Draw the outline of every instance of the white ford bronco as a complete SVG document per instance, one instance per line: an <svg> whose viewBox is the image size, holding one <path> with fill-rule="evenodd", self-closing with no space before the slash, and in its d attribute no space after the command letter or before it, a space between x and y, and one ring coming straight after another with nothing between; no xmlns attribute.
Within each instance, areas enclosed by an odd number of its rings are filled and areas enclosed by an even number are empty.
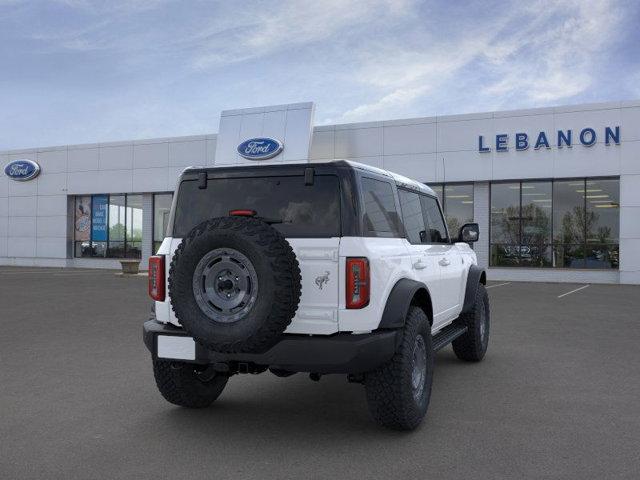
<svg viewBox="0 0 640 480"><path fill-rule="evenodd" d="M335 161L326 163L190 168L181 175L173 202L165 240L149 262L149 292L154 301L153 318L144 324L143 339L152 356L156 383L165 400L184 407L207 407L221 394L229 378L235 374L271 372L282 377L306 371L314 381L326 374L346 374L349 381L364 384L370 412L378 424L407 431L419 425L427 410L431 390L435 352L451 343L460 360L479 362L487 350L490 320L485 271L478 267L475 253L468 244L478 239L478 224L466 224L451 238L435 193L426 185L386 171L347 161Z"/></svg>

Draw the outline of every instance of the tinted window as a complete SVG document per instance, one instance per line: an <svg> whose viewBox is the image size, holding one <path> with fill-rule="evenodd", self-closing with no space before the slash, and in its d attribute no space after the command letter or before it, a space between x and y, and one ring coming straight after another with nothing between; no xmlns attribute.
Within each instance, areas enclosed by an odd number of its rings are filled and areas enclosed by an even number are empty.
<svg viewBox="0 0 640 480"><path fill-rule="evenodd" d="M331 175L315 175L313 185L305 185L304 176L209 179L206 189L199 189L197 180L183 181L180 186L176 207L173 236L184 237L193 227L207 219L229 215L229 210L240 209L256 210L257 216L274 221L272 226L288 237L328 237L340 235L340 199L338 177Z"/></svg>
<svg viewBox="0 0 640 480"><path fill-rule="evenodd" d="M425 231L426 231L424 219L421 206L420 198L418 194L404 190L398 189L401 206L403 222L409 242L413 244L422 243L426 240Z"/></svg>
<svg viewBox="0 0 640 480"><path fill-rule="evenodd" d="M367 232L382 234L382 236L399 236L399 220L396 208L393 189L390 183L365 177L362 180L362 185L364 200L364 228Z"/></svg>
<svg viewBox="0 0 640 480"><path fill-rule="evenodd" d="M448 242L448 238L446 229L443 218L436 199L432 197L421 195L420 197L423 211L427 225L427 241L433 243L441 243Z"/></svg>

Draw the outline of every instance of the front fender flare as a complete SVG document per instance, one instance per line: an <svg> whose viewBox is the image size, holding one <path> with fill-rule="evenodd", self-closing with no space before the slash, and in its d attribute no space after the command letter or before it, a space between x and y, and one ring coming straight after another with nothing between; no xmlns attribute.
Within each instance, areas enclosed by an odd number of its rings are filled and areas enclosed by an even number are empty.
<svg viewBox="0 0 640 480"><path fill-rule="evenodd" d="M425 284L405 278L398 281L392 289L387 300L379 326L382 329L390 329L403 327L405 322L406 317L413 298L420 290L424 290L427 296L429 292ZM426 312L428 316L430 312Z"/></svg>
<svg viewBox="0 0 640 480"><path fill-rule="evenodd" d="M486 273L484 269L475 265L471 265L467 277L465 296L463 306L461 313L466 313L472 310L475 302L478 286L480 284L486 284Z"/></svg>

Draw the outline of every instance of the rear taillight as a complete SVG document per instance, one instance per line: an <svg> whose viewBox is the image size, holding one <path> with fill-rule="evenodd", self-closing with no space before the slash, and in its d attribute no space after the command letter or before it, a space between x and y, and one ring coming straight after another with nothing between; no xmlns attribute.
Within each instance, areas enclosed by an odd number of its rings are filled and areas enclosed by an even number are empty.
<svg viewBox="0 0 640 480"><path fill-rule="evenodd" d="M257 213L255 210L247 209L235 209L229 211L229 216L242 216L253 217L257 215Z"/></svg>
<svg viewBox="0 0 640 480"><path fill-rule="evenodd" d="M368 305L370 297L370 276L368 259L363 257L348 257L346 261L346 308L351 309L359 309Z"/></svg>
<svg viewBox="0 0 640 480"><path fill-rule="evenodd" d="M165 274L164 255L158 256L151 256L149 260L148 292L152 299L161 302L165 300Z"/></svg>

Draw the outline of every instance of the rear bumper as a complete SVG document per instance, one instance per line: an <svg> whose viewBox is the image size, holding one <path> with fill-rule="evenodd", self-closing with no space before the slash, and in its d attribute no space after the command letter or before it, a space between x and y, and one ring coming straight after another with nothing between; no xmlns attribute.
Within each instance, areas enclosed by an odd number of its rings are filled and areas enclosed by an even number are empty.
<svg viewBox="0 0 640 480"><path fill-rule="evenodd" d="M203 364L224 363L252 364L258 366L265 366L295 372L340 373L363 373L374 369L390 360L400 339L399 330L391 330L362 334L341 333L328 336L316 336L283 334L280 341L264 353L222 353L212 351L194 342L195 351L186 355L176 354L158 357L158 337L164 335L175 337L183 337L187 343L188 335L180 328L153 320L144 323L143 332L143 341L155 359L177 360Z"/></svg>

